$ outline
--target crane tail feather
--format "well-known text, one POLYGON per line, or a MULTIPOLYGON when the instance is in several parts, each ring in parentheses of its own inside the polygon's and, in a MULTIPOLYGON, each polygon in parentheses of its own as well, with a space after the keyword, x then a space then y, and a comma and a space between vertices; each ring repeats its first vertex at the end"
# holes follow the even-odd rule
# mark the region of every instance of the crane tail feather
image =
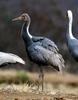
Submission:
POLYGON ((25 61, 23 59, 16 55, 11 53, 8 53, 0 52, 0 65, 7 63, 18 63, 25 64, 25 61))
POLYGON ((61 74, 64 68, 65 68, 65 64, 63 63, 65 63, 63 58, 61 54, 57 53, 56 55, 55 53, 52 59, 53 62, 52 63, 55 69, 59 71, 60 71, 61 74))
POLYGON ((16 62, 23 64, 25 64, 25 61, 23 59, 16 55, 11 53, 9 53, 13 61, 13 62, 17 63, 16 62))

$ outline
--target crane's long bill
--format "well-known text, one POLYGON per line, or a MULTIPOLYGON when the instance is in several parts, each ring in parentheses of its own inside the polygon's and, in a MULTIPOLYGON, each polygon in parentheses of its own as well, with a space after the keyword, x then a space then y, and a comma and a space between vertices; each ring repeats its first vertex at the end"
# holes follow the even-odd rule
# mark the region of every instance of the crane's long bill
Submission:
POLYGON ((18 17, 13 19, 11 20, 13 21, 21 20, 21 17, 18 17))

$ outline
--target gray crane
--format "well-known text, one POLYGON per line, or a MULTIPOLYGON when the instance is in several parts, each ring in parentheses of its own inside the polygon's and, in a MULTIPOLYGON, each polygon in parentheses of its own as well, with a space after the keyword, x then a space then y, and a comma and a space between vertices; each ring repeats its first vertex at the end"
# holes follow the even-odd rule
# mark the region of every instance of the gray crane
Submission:
POLYGON ((43 66, 47 65, 48 67, 49 65, 53 67, 57 70, 59 71, 59 69, 61 73, 62 71, 63 66, 64 68, 64 58, 63 60, 61 53, 60 55, 59 50, 55 43, 49 39, 45 37, 41 37, 33 36, 29 33, 29 28, 31 20, 29 15, 27 13, 23 13, 22 15, 18 17, 13 19, 12 21, 14 21, 18 20, 23 22, 22 30, 21 31, 22 37, 24 41, 26 49, 26 51, 30 60, 39 65, 40 70, 40 74, 39 76, 41 77, 42 81, 42 92, 43 90, 43 83, 44 79, 43 66))
POLYGON ((9 63, 18 63, 25 64, 25 61, 23 59, 16 55, 11 53, 0 52, 0 66, 5 65, 9 63))
POLYGON ((66 38, 67 41, 66 41, 68 49, 69 49, 69 51, 75 60, 78 61, 78 39, 75 38, 72 33, 72 26, 73 18, 73 14, 71 10, 68 10, 67 13, 69 22, 67 31, 66 38))

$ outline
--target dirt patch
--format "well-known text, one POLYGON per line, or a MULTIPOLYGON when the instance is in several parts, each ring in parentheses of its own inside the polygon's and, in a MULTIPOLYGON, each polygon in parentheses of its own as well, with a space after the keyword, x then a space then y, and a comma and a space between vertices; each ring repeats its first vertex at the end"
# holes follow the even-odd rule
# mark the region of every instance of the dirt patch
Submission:
POLYGON ((53 95, 47 95, 43 93, 35 94, 36 93, 31 93, 25 92, 27 93, 23 92, 0 92, 0 100, 78 100, 78 96, 77 95, 69 94, 53 95))
POLYGON ((50 92, 50 90, 48 91, 47 89, 42 92, 37 90, 38 89, 34 86, 35 87, 29 87, 28 85, 20 84, 22 85, 17 85, 13 84, 9 85, 2 84, 1 86, 0 84, 0 100, 78 100, 78 91, 77 93, 78 87, 77 90, 73 88, 70 88, 68 85, 68 87, 63 85, 61 88, 59 85, 59 88, 58 86, 56 90, 55 86, 52 90, 52 87, 50 92))

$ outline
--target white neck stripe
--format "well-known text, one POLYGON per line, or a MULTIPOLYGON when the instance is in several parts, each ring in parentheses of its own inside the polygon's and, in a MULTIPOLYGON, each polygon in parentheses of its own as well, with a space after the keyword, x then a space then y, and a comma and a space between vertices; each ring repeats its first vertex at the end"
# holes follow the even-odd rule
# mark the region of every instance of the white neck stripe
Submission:
POLYGON ((29 32, 29 26, 27 26, 27 33, 30 38, 32 38, 32 36, 29 32))
POLYGON ((71 39, 75 39, 75 38, 72 33, 72 25, 73 19, 73 15, 71 10, 68 10, 68 14, 69 22, 69 30, 68 28, 69 34, 71 39))

